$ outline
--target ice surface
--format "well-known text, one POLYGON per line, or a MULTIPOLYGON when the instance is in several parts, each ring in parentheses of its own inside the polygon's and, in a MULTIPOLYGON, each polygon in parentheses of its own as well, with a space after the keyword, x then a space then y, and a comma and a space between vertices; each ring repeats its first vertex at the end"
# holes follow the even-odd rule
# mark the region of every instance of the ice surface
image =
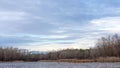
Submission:
POLYGON ((116 63, 72 63, 58 62, 1 62, 0 64, 0 68, 120 68, 120 62, 116 63))

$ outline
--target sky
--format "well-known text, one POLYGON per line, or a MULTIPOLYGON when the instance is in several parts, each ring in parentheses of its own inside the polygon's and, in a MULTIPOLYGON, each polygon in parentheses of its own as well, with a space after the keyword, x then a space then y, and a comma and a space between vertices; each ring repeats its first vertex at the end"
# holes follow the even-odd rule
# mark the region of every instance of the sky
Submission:
POLYGON ((94 47, 95 45, 96 40, 103 36, 112 35, 110 34, 120 33, 120 0, 0 0, 0 46, 11 47, 15 47, 25 49, 43 51, 57 50, 61 49, 72 48, 80 48, 85 49, 90 47, 94 47))

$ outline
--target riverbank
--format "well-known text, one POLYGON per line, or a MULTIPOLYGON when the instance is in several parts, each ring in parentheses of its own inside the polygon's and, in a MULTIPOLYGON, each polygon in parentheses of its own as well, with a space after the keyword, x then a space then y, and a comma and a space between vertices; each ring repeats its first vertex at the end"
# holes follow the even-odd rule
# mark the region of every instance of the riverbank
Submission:
POLYGON ((66 62, 79 63, 83 63, 96 62, 120 62, 120 58, 118 57, 103 57, 105 58, 101 57, 100 58, 94 59, 66 59, 52 60, 40 60, 40 62, 66 62))
POLYGON ((108 62, 120 62, 120 57, 98 57, 100 58, 92 59, 65 59, 51 60, 46 60, 32 61, 18 61, 20 60, 16 61, 18 60, 14 61, 0 61, 1 62, 63 62, 76 63, 86 63, 99 62, 103 62, 101 63, 108 62))

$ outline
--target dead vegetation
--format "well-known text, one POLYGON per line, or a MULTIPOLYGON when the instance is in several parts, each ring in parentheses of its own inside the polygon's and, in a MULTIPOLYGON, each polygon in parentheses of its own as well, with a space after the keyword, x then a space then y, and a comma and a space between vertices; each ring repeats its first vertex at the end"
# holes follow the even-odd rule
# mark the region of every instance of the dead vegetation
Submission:
POLYGON ((27 50, 23 49, 21 49, 10 47, 5 48, 1 47, 0 48, 0 61, 17 61, 15 60, 20 61, 38 61, 40 60, 49 61, 53 60, 51 61, 64 62, 119 62, 120 60, 120 36, 116 34, 115 35, 104 37, 103 37, 97 41, 96 46, 94 48, 86 49, 67 49, 56 51, 54 51, 46 53, 33 54, 27 50))

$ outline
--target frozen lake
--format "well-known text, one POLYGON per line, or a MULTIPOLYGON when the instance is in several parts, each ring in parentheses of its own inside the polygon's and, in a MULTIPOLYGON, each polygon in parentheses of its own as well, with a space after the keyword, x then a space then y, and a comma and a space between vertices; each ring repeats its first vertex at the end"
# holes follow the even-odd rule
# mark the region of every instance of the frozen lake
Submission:
POLYGON ((120 62, 116 63, 72 63, 58 62, 1 62, 0 64, 0 68, 120 68, 120 62))

